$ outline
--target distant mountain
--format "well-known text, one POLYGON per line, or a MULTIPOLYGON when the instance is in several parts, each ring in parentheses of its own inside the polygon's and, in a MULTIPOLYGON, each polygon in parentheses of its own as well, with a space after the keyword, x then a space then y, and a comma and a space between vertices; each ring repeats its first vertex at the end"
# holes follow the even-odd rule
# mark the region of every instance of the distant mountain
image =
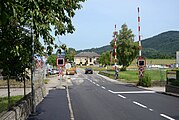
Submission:
POLYGON ((175 57, 176 50, 177 51, 179 51, 179 31, 167 31, 169 32, 165 32, 150 38, 146 39, 142 41, 142 46, 144 50, 144 53, 147 49, 151 49, 155 50, 164 55, 169 55, 167 56, 175 57))
MULTIPOLYGON (((167 31, 169 32, 164 32, 160 34, 144 40, 142 40, 142 46, 143 50, 142 51, 142 55, 147 58, 174 58, 175 56, 176 51, 179 51, 179 31, 167 31)), ((103 54, 102 53, 113 49, 112 48, 110 45, 107 45, 99 48, 95 48, 82 50, 77 51, 77 53, 85 51, 85 52, 89 51, 90 52, 95 52, 99 54, 103 54)))
POLYGON ((113 49, 112 48, 110 45, 107 45, 102 47, 89 49, 81 50, 77 51, 77 53, 84 52, 95 52, 99 54, 103 54, 102 53, 113 49))

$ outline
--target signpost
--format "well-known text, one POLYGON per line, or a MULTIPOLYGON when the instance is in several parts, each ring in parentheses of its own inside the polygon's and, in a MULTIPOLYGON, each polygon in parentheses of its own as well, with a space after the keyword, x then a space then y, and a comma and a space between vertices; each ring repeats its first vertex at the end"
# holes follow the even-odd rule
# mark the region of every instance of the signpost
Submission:
POLYGON ((138 9, 138 40, 139 52, 139 56, 137 62, 138 69, 139 73, 139 83, 144 76, 144 73, 146 65, 146 61, 142 56, 142 49, 141 40, 140 29, 141 31, 140 25, 140 21, 139 10, 139 6, 138 9))

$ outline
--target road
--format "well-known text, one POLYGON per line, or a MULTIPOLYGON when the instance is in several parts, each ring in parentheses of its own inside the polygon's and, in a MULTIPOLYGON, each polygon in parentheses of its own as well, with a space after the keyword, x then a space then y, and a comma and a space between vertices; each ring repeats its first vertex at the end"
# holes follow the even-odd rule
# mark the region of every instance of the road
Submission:
POLYGON ((76 120, 179 120, 179 98, 159 93, 152 91, 142 89, 130 84, 126 84, 114 82, 107 80, 100 76, 96 74, 84 74, 84 71, 80 70, 82 71, 78 71, 78 74, 74 76, 70 76, 73 84, 74 85, 69 87, 69 92, 74 118, 76 120))

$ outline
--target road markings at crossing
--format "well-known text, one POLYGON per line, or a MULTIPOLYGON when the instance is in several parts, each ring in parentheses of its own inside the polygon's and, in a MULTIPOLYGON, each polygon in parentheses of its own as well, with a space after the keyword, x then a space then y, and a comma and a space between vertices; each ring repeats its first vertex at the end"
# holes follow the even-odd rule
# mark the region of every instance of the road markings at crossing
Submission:
POLYGON ((118 94, 118 96, 124 99, 126 99, 126 97, 122 95, 118 94))
POLYGON ((109 92, 114 93, 112 90, 108 90, 109 92))
POLYGON ((103 86, 101 86, 102 89, 107 89, 103 86))
POLYGON ((111 90, 111 93, 118 94, 142 94, 153 93, 157 93, 154 91, 127 91, 119 92, 115 92, 111 90))
POLYGON ((161 114, 159 115, 170 120, 176 120, 164 114, 161 114))
POLYGON ((146 108, 148 107, 144 105, 135 101, 133 101, 133 103, 141 107, 146 108))

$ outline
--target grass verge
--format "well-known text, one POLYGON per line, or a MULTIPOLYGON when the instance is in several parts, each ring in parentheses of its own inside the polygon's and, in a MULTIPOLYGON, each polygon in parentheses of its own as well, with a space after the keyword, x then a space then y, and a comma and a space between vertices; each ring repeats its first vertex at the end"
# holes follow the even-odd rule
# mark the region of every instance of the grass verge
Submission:
MULTIPOLYGON (((8 97, 0 97, 0 113, 7 110, 8 108, 8 97)), ((10 99, 10 106, 16 105, 15 104, 16 102, 23 98, 23 95, 19 95, 17 96, 11 96, 10 99)))

